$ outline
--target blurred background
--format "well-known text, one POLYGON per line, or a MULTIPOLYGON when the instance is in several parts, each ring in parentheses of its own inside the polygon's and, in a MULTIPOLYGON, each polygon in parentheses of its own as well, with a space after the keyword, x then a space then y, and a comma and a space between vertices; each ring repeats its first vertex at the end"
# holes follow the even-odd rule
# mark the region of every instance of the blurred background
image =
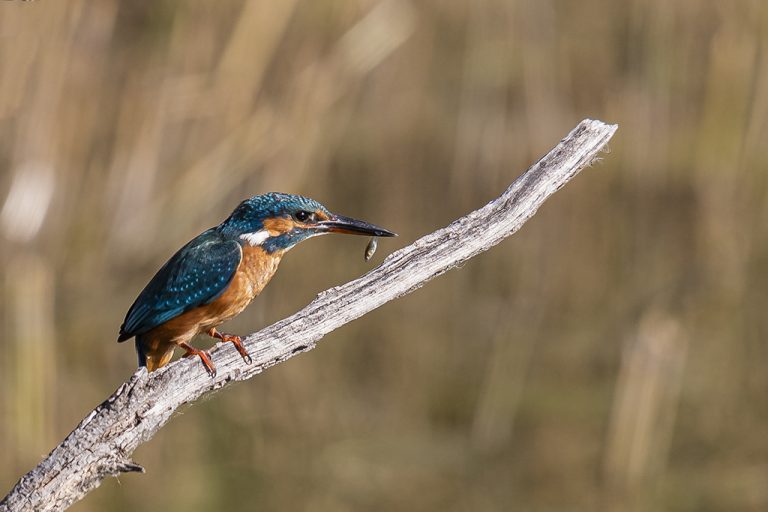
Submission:
MULTIPOLYGON (((310 195, 335 210, 399 231, 400 238, 380 242, 374 265, 388 253, 488 202, 586 116, 620 124, 609 153, 556 195, 517 235, 459 269, 329 335, 317 349, 181 412, 134 456, 149 472, 108 480, 72 510, 534 511, 584 510, 761 511, 768 509, 768 295, 768 149, 768 3, 762 1, 638 0, 345 0, 88 2, 0 2, 0 495, 10 487, 136 369, 133 346, 114 343, 126 310, 151 276, 176 249, 204 229, 219 223, 244 197, 274 190, 310 195)), ((299 309, 322 290, 367 272, 360 237, 323 237, 293 250, 261 297, 225 330, 248 334, 299 309)))

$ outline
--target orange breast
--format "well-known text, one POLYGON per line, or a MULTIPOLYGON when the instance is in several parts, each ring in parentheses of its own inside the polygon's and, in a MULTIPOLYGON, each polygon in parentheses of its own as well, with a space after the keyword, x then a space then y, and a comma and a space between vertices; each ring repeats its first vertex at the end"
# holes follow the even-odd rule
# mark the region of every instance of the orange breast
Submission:
POLYGON ((201 307, 207 309, 207 316, 201 330, 206 330, 234 317, 240 313, 263 289, 268 283, 276 271, 283 253, 268 254, 259 247, 244 246, 243 251, 243 256, 232 281, 224 293, 209 305, 201 307))

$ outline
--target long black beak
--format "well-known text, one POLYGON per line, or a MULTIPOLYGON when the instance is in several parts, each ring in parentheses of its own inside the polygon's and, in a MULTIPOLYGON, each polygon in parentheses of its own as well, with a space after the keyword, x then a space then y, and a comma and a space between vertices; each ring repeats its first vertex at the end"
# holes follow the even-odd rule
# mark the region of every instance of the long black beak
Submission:
POLYGON ((369 223, 351 218, 337 215, 332 215, 329 220, 318 222, 317 227, 322 231, 336 233, 342 233, 358 235, 365 235, 379 237, 392 237, 398 235, 395 233, 369 223))

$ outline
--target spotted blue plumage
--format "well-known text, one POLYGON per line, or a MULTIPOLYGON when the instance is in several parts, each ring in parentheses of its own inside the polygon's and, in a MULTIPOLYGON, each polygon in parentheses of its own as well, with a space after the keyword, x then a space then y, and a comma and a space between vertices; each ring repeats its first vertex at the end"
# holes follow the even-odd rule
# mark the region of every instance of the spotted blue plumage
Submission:
POLYGON ((191 241, 176 253, 158 272, 140 294, 130 309, 120 330, 118 341, 124 341, 134 336, 141 335, 171 319, 191 309, 212 302, 224 292, 234 276, 242 257, 242 251, 239 243, 223 234, 218 227, 206 231, 191 241))

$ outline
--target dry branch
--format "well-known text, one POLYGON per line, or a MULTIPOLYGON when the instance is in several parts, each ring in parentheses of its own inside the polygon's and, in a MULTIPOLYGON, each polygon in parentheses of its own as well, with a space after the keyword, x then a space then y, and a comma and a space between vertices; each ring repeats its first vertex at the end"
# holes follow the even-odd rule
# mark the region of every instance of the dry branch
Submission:
POLYGON ((196 358, 180 360, 152 374, 140 369, 110 397, 89 414, 41 463, 22 478, 0 504, 0 512, 28 510, 63 510, 98 486, 105 477, 144 469, 130 459, 135 448, 150 439, 171 417, 176 409, 232 382, 249 379, 265 369, 311 349, 326 334, 388 302, 421 287, 429 280, 455 267, 514 233, 533 215, 546 199, 563 186, 583 168, 593 162, 615 132, 617 126, 586 119, 567 135, 557 146, 519 178, 498 198, 477 210, 393 253, 378 267, 358 279, 325 291, 301 311, 248 337, 245 343, 255 363, 247 367, 230 346, 222 350, 218 344, 211 354, 218 368, 218 377, 211 379, 196 358))

